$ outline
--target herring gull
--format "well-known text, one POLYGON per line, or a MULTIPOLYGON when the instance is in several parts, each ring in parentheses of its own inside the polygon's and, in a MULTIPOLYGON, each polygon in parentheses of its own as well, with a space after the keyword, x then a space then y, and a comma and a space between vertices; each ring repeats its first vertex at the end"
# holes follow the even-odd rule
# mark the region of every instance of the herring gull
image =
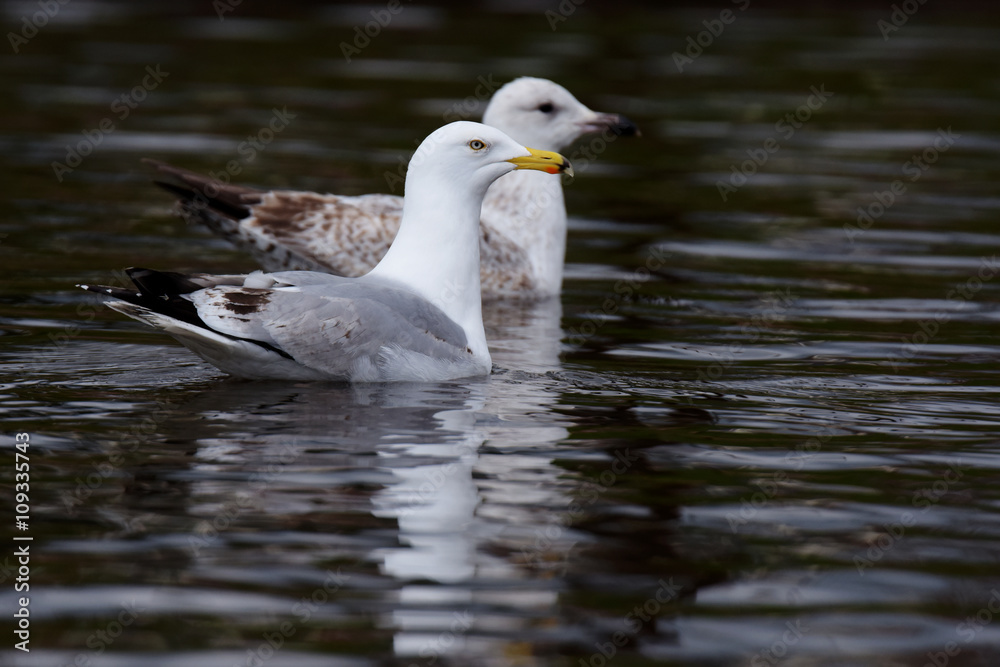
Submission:
MULTIPOLYGON (((223 182, 153 160, 146 160, 171 181, 158 183, 178 197, 180 212, 189 222, 198 222, 251 254, 266 271, 313 270, 344 276, 362 276, 381 259, 398 232, 404 198, 386 194, 348 196, 284 190, 262 191, 223 182)), ((480 245, 483 298, 543 298, 560 293, 566 242, 566 212, 560 179, 541 179, 522 171, 504 175, 488 190, 481 212, 480 245)), ((522 144, 548 151, 560 151, 587 133, 604 131, 605 139, 637 134, 637 127, 623 115, 591 111, 562 86, 544 79, 521 77, 506 84, 494 94, 484 114, 483 123, 500 129, 522 144)))
POLYGON ((359 382, 382 381, 433 381, 487 375, 492 368, 482 320, 478 232, 479 213, 488 187, 498 178, 515 170, 540 170, 551 174, 572 173, 568 160, 557 153, 526 148, 494 127, 460 120, 435 131, 422 142, 411 160, 405 182, 406 196, 398 236, 382 260, 370 272, 355 278, 308 271, 256 272, 243 276, 186 275, 142 269, 128 269, 135 289, 80 285, 84 289, 113 297, 109 307, 165 331, 207 361, 233 376, 255 379, 330 380, 359 382))

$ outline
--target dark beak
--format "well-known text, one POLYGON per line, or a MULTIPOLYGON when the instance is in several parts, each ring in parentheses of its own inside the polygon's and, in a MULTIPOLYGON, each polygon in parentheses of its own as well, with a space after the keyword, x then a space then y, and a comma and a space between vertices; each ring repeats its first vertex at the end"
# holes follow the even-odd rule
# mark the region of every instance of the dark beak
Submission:
POLYGON ((640 130, 633 122, 623 115, 610 113, 597 113, 594 117, 582 125, 585 132, 598 132, 606 130, 611 130, 616 136, 641 136, 640 130))

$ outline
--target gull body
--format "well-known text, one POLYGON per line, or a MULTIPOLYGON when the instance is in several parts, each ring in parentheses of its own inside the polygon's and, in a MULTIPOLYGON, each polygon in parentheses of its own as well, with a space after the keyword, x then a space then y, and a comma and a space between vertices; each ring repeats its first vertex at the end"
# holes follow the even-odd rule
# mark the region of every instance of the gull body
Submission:
MULTIPOLYGON (((286 190, 264 191, 216 182, 209 178, 156 161, 150 161, 169 182, 159 183, 178 197, 181 214, 190 221, 200 223, 249 252, 265 270, 314 270, 345 276, 359 276, 368 272, 385 254, 399 230, 405 199, 389 194, 350 196, 286 190)), ((482 207, 479 240, 481 259, 481 285, 484 298, 542 298, 557 295, 561 290, 566 241, 566 211, 560 179, 541 179, 520 171, 501 176, 488 190, 482 207)), ((623 115, 593 112, 559 84, 543 79, 525 77, 511 81, 496 92, 485 111, 483 123, 499 129, 524 145, 548 151, 560 151, 587 133, 604 132, 609 138, 637 134, 637 128, 623 115)))
POLYGON ((246 276, 187 275, 138 269, 128 270, 136 290, 96 286, 80 286, 115 298, 108 306, 165 331, 200 356, 230 375, 254 379, 332 380, 359 382, 390 381, 435 381, 489 374, 492 365, 483 327, 479 271, 479 213, 487 188, 499 177, 518 168, 556 173, 570 169, 567 160, 558 154, 526 148, 495 128, 462 120, 439 129, 421 143, 411 161, 406 180, 406 196, 398 238, 380 262, 368 273, 355 279, 310 271, 256 272, 246 276))

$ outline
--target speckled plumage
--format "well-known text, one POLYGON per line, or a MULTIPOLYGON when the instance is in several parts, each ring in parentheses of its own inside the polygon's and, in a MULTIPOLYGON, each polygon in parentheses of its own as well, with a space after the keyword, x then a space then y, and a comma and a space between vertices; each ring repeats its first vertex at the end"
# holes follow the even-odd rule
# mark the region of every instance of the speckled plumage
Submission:
MULTIPOLYGON (((296 191, 260 191, 240 186, 222 185, 207 177, 150 160, 160 173, 173 181, 161 185, 178 195, 180 211, 187 221, 199 223, 250 253, 266 271, 313 270, 354 277, 366 274, 385 254, 399 230, 404 198, 385 194, 346 196, 296 191)), ((526 172, 514 172, 501 177, 487 192, 481 213, 480 243, 482 296, 486 299, 509 298, 542 298, 560 293, 566 237, 566 212, 560 180, 526 172)), ((601 129, 624 135, 636 134, 636 127, 621 115, 593 113, 559 85, 542 79, 520 78, 499 89, 484 114, 484 121, 532 148, 557 151, 589 132, 601 129)))

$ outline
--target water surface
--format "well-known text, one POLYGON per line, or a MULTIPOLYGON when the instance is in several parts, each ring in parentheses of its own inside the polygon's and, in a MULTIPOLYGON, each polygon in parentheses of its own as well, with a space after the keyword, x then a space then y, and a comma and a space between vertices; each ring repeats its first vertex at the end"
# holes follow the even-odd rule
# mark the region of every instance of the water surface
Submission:
MULTIPOLYGON (((0 220, 3 443, 13 472, 14 432, 31 434, 31 653, 0 646, 4 665, 334 665, 994 665, 1000 653, 1000 420, 998 275, 1000 18, 989 5, 924 5, 898 29, 882 34, 892 7, 817 9, 743 3, 665 8, 661 4, 560 7, 407 5, 348 62, 343 53, 383 5, 236 6, 221 19, 206 5, 73 1, 0 63, 4 213, 0 220), (168 339, 101 307, 73 284, 119 281, 124 266, 236 272, 255 268, 239 251, 178 220, 138 160, 148 155, 252 185, 356 193, 390 190, 416 141, 456 114, 477 119, 492 84, 525 74, 554 78, 595 109, 625 113, 641 125, 643 137, 570 147, 578 176, 565 190, 572 221, 562 301, 486 308, 495 369, 490 378, 433 385, 364 386, 247 382, 229 379, 168 339), (689 63, 676 59, 725 9, 733 18, 689 63), (59 168, 88 137, 101 137, 69 172, 59 168), (268 142, 260 132, 278 112, 289 120, 268 142)), ((3 555, 1 606, 16 610, 13 546, 3 555)), ((14 31, 38 4, 3 4, 5 26, 14 31)))

